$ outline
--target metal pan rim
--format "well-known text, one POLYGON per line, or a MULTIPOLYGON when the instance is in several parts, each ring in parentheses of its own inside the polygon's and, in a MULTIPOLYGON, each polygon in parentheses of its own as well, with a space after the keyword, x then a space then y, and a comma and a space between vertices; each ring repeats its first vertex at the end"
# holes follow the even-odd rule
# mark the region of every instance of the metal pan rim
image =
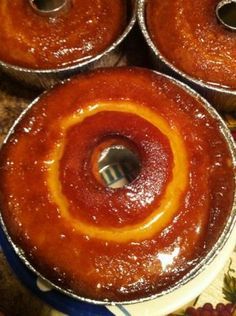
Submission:
MULTIPOLYGON (((100 305, 108 305, 133 304, 140 303, 152 300, 170 293, 178 289, 195 278, 215 259, 226 243, 236 225, 236 189, 235 189, 231 212, 227 222, 224 227, 217 241, 205 257, 202 258, 195 267, 191 270, 171 288, 168 288, 156 294, 146 297, 134 300, 126 301, 109 301, 103 300, 103 301, 91 299, 77 295, 68 289, 64 289, 49 280, 36 270, 26 257, 24 251, 18 246, 15 243, 10 236, 6 227, 0 211, 0 224, 9 242, 17 255, 29 269, 44 280, 55 289, 62 293, 67 295, 72 298, 88 303, 100 305)), ((194 98, 200 101, 201 105, 205 108, 209 115, 218 121, 220 130, 224 138, 228 145, 231 154, 234 171, 234 182, 236 188, 236 145, 228 128, 223 120, 215 109, 200 95, 186 84, 170 76, 148 68, 148 71, 163 77, 181 88, 194 98)), ((13 124, 5 138, 1 146, 6 143, 20 121, 37 102, 43 96, 52 90, 50 89, 45 91, 38 97, 30 103, 13 124)), ((64 82, 70 81, 72 79, 66 79, 64 82)), ((139 67, 131 67, 135 69, 139 67)), ((129 68, 128 66, 123 68, 129 68)))

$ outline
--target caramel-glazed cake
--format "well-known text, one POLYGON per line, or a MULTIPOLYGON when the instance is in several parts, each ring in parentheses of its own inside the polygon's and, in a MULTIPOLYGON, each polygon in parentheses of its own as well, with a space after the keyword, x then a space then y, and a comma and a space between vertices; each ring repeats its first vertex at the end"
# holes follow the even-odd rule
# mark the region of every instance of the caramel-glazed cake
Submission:
POLYGON ((12 65, 34 69, 50 69, 69 66, 93 57, 107 49, 123 32, 127 22, 126 1, 122 0, 111 1, 109 0, 70 0, 71 4, 68 10, 56 17, 43 16, 39 14, 32 7, 29 0, 0 0, 0 60, 4 62, 12 65))
POLYGON ((236 89, 236 38, 235 33, 224 27, 218 20, 216 14, 216 7, 219 2, 218 0, 167 0, 163 1, 159 0, 147 0, 146 9, 146 21, 149 34, 153 42, 163 57, 177 69, 194 78, 216 86, 219 85, 226 87, 236 89))
POLYGON ((24 251, 24 256, 39 273, 63 289, 68 289, 78 296, 103 301, 125 301, 144 298, 175 286, 210 250, 220 236, 231 211, 234 192, 233 163, 229 148, 220 128, 220 123, 210 115, 199 99, 165 77, 149 70, 134 68, 117 68, 101 70, 80 75, 42 95, 19 121, 0 152, 0 205, 3 222, 14 244, 24 251), (139 161, 138 173, 123 186, 116 188, 110 186, 103 181, 98 165, 99 158, 112 146, 129 150, 139 161))

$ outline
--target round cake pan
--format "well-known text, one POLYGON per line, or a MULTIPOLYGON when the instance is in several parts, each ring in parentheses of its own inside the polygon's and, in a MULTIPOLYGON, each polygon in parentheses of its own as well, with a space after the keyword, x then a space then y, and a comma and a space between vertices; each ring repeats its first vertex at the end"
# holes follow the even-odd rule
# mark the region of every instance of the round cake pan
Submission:
MULTIPOLYGON (((225 87, 221 85, 212 85, 204 81, 195 78, 187 74, 179 69, 175 66, 163 56, 156 45, 153 42, 149 34, 146 23, 146 4, 148 0, 138 0, 138 22, 147 44, 150 50, 150 58, 154 67, 158 70, 165 73, 175 77, 180 80, 186 83, 196 90, 210 102, 217 110, 221 111, 228 112, 236 110, 236 90, 225 87)), ((168 36, 168 34, 165 35, 168 36)))
POLYGON ((89 58, 79 61, 73 65, 65 67, 50 69, 33 69, 21 67, 4 62, 0 60, 0 70, 17 80, 27 85, 36 87, 42 89, 47 89, 53 86, 57 83, 77 73, 84 71, 102 67, 110 67, 114 66, 119 63, 124 51, 124 42, 136 22, 137 0, 126 0, 127 6, 127 24, 122 34, 106 49, 102 52, 93 57, 89 58))
MULTIPOLYGON (((157 294, 137 300, 116 302, 106 301, 99 301, 79 296, 73 293, 69 290, 65 288, 62 288, 50 281, 37 271, 28 260, 23 250, 14 243, 4 223, 2 216, 0 211, 0 224, 7 238, 15 252, 27 267, 37 275, 47 282, 51 286, 55 289, 75 299, 90 303, 103 305, 116 304, 128 304, 139 303, 160 297, 162 297, 180 288, 197 277, 200 273, 204 271, 209 265, 220 253, 220 252, 225 246, 229 237, 232 237, 236 223, 236 189, 234 192, 234 198, 230 215, 218 239, 206 256, 202 258, 198 264, 170 289, 164 290, 157 294)), ((161 75, 180 87, 193 97, 201 102, 202 106, 206 109, 210 116, 216 120, 219 126, 221 132, 228 146, 232 159, 234 170, 234 177, 233 181, 236 188, 236 146, 232 136, 228 128, 223 120, 218 113, 205 99, 192 89, 185 84, 167 75, 154 71, 154 73, 161 75)), ((40 97, 38 97, 26 108, 14 123, 4 141, 3 144, 7 142, 10 136, 15 130, 18 124, 32 107, 36 104, 40 97)), ((205 288, 213 280, 211 279, 205 282, 205 288)), ((47 94, 49 92, 45 91, 43 95, 47 94)))

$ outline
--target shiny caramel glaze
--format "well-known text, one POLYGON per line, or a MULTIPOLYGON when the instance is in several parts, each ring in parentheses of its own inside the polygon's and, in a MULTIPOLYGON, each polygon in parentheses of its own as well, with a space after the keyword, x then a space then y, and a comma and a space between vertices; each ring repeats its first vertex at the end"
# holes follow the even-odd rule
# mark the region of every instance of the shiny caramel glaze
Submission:
POLYGON ((58 17, 50 17, 38 15, 32 8, 27 0, 2 0, 0 3, 0 60, 7 63, 18 66, 35 69, 50 69, 68 66, 95 56, 109 47, 122 33, 125 27, 126 21, 126 0, 120 0, 113 1, 107 0, 73 0, 70 9, 58 17))
POLYGON ((3 220, 14 243, 25 251, 26 258, 41 274, 64 289, 69 289, 77 295, 96 300, 124 301, 146 297, 172 287, 205 256, 219 237, 230 213, 234 192, 233 169, 230 152, 216 120, 211 117, 198 99, 192 96, 166 78, 145 69, 131 68, 116 68, 87 73, 72 79, 43 95, 20 121, 0 152, 0 203, 3 220), (138 153, 141 161, 141 169, 137 178, 123 188, 112 189, 99 182, 94 175, 94 154, 101 144, 112 141, 119 143, 126 143, 138 153), (166 206, 172 203, 171 210, 166 206))
POLYGON ((148 0, 146 8, 146 22, 150 36, 159 51, 173 66, 194 78, 215 85, 221 85, 230 88, 236 88, 236 33, 230 31, 218 22, 215 11, 218 0, 178 0, 174 1, 168 0, 164 1, 156 0, 148 0))

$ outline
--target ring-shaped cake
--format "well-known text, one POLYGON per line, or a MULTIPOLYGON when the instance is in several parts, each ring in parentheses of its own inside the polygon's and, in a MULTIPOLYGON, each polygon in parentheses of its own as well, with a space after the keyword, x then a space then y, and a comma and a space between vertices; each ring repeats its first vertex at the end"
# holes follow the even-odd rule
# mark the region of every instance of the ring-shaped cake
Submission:
POLYGON ((24 114, 12 130, 0 152, 0 201, 2 224, 10 240, 31 267, 61 289, 77 297, 98 302, 110 302, 133 301, 161 294, 183 283, 187 276, 199 270, 205 257, 219 249, 233 225, 232 211, 235 192, 234 167, 234 146, 221 120, 204 100, 174 80, 152 71, 138 68, 117 68, 100 70, 78 76, 42 95, 24 114), (103 182, 99 170, 99 159, 107 148, 116 146, 126 147, 138 157, 140 168, 135 177, 123 186, 115 189, 103 182))
POLYGON ((40 10, 34 10, 29 0, 17 0, 11 1, 3 0, 0 4, 0 18, 1 22, 0 31, 0 40, 2 44, 0 47, 0 60, 6 64, 22 67, 33 70, 60 69, 88 60, 104 51, 116 41, 123 32, 127 24, 127 2, 122 0, 113 1, 101 0, 87 1, 75 0, 68 0, 71 4, 66 11, 58 16, 46 16, 39 14, 40 10))
POLYGON ((119 0, 115 1, 103 0, 58 0, 54 1, 22 0, 7 1, 3 0, 0 4, 0 18, 1 22, 0 29, 0 69, 15 79, 30 86, 47 89, 59 82, 75 74, 86 70, 98 68, 102 66, 111 67, 120 63, 124 48, 123 43, 135 24, 136 18, 136 0, 119 0))
POLYGON ((216 87, 220 87, 228 89, 236 89, 236 38, 235 33, 226 28, 217 18, 216 11, 216 7, 219 2, 218 0, 193 0, 161 1, 158 0, 154 1, 146 1, 146 20, 148 32, 152 40, 162 56, 176 68, 195 79, 216 87))

